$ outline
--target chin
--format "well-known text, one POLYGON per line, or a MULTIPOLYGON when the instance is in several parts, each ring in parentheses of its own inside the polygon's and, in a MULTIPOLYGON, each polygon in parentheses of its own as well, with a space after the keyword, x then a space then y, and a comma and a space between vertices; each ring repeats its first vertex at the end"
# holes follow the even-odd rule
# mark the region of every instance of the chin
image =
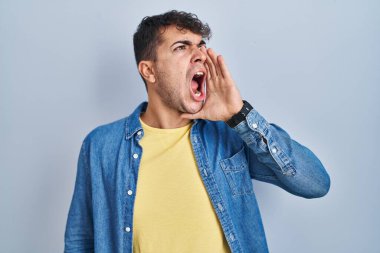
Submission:
POLYGON ((202 109, 203 105, 203 103, 202 102, 199 102, 195 103, 190 104, 192 105, 185 106, 185 111, 188 113, 194 114, 198 112, 202 109))

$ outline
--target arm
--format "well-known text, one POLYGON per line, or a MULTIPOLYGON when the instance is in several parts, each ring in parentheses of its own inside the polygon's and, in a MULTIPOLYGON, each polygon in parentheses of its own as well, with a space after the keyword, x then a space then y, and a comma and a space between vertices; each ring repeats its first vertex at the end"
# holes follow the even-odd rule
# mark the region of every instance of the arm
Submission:
POLYGON ((82 145, 78 161, 77 173, 74 192, 68 216, 65 234, 65 246, 64 253, 85 252, 94 252, 93 233, 92 210, 91 183, 87 147, 85 141, 84 141, 82 145))
POLYGON ((247 116, 245 120, 235 127, 234 129, 244 141, 247 147, 246 151, 248 160, 251 177, 258 180, 274 184, 295 195, 307 198, 323 197, 329 191, 330 183, 330 178, 322 164, 312 151, 291 138, 282 128, 275 124, 269 124, 254 108, 247 116))
MULTIPOLYGON (((251 177, 256 179, 274 184, 284 189, 293 194, 307 198, 312 198, 324 196, 328 192, 330 185, 330 179, 326 171, 321 163, 318 159, 311 151, 294 140, 281 128, 274 124, 269 124, 254 108, 248 114, 242 122, 234 128, 244 141, 246 146, 246 153, 249 163, 251 177)), ((207 98, 205 103, 200 111, 194 114, 184 113, 182 117, 190 119, 202 118, 202 119, 226 121, 239 112, 243 105, 242 99, 238 90, 221 55, 217 56, 211 49, 200 48, 206 56, 206 60, 205 64, 207 71, 207 98)))

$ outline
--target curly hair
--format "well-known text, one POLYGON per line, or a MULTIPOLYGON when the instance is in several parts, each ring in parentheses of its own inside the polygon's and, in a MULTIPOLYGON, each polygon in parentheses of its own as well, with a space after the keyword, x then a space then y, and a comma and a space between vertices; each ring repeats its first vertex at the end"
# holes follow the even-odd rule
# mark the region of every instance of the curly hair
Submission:
POLYGON ((156 48, 162 41, 162 34, 167 26, 172 25, 176 25, 177 29, 181 30, 185 29, 202 36, 203 39, 209 40, 211 37, 211 30, 207 23, 202 23, 195 14, 189 13, 182 11, 172 10, 159 15, 145 17, 138 26, 133 38, 134 49, 136 62, 138 65, 141 60, 149 60, 156 61, 156 48))

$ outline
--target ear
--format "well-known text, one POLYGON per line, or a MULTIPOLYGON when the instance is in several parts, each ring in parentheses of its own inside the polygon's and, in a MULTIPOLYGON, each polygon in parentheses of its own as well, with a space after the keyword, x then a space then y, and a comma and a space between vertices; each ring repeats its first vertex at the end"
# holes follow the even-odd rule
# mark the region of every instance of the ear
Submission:
POLYGON ((154 65, 152 61, 140 61, 138 65, 138 68, 139 72, 144 79, 145 79, 147 83, 155 83, 156 81, 155 73, 154 69, 154 65))

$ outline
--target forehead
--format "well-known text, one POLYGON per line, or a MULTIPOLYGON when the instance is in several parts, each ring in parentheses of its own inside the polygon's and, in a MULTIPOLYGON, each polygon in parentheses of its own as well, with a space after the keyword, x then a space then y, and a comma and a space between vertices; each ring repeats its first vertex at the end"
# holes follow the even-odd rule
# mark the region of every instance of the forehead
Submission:
POLYGON ((175 25, 171 25, 164 28, 162 28, 161 39, 162 44, 171 44, 179 40, 188 40, 194 43, 194 44, 198 44, 202 39, 202 35, 196 34, 186 29, 183 29, 179 30, 175 25))

